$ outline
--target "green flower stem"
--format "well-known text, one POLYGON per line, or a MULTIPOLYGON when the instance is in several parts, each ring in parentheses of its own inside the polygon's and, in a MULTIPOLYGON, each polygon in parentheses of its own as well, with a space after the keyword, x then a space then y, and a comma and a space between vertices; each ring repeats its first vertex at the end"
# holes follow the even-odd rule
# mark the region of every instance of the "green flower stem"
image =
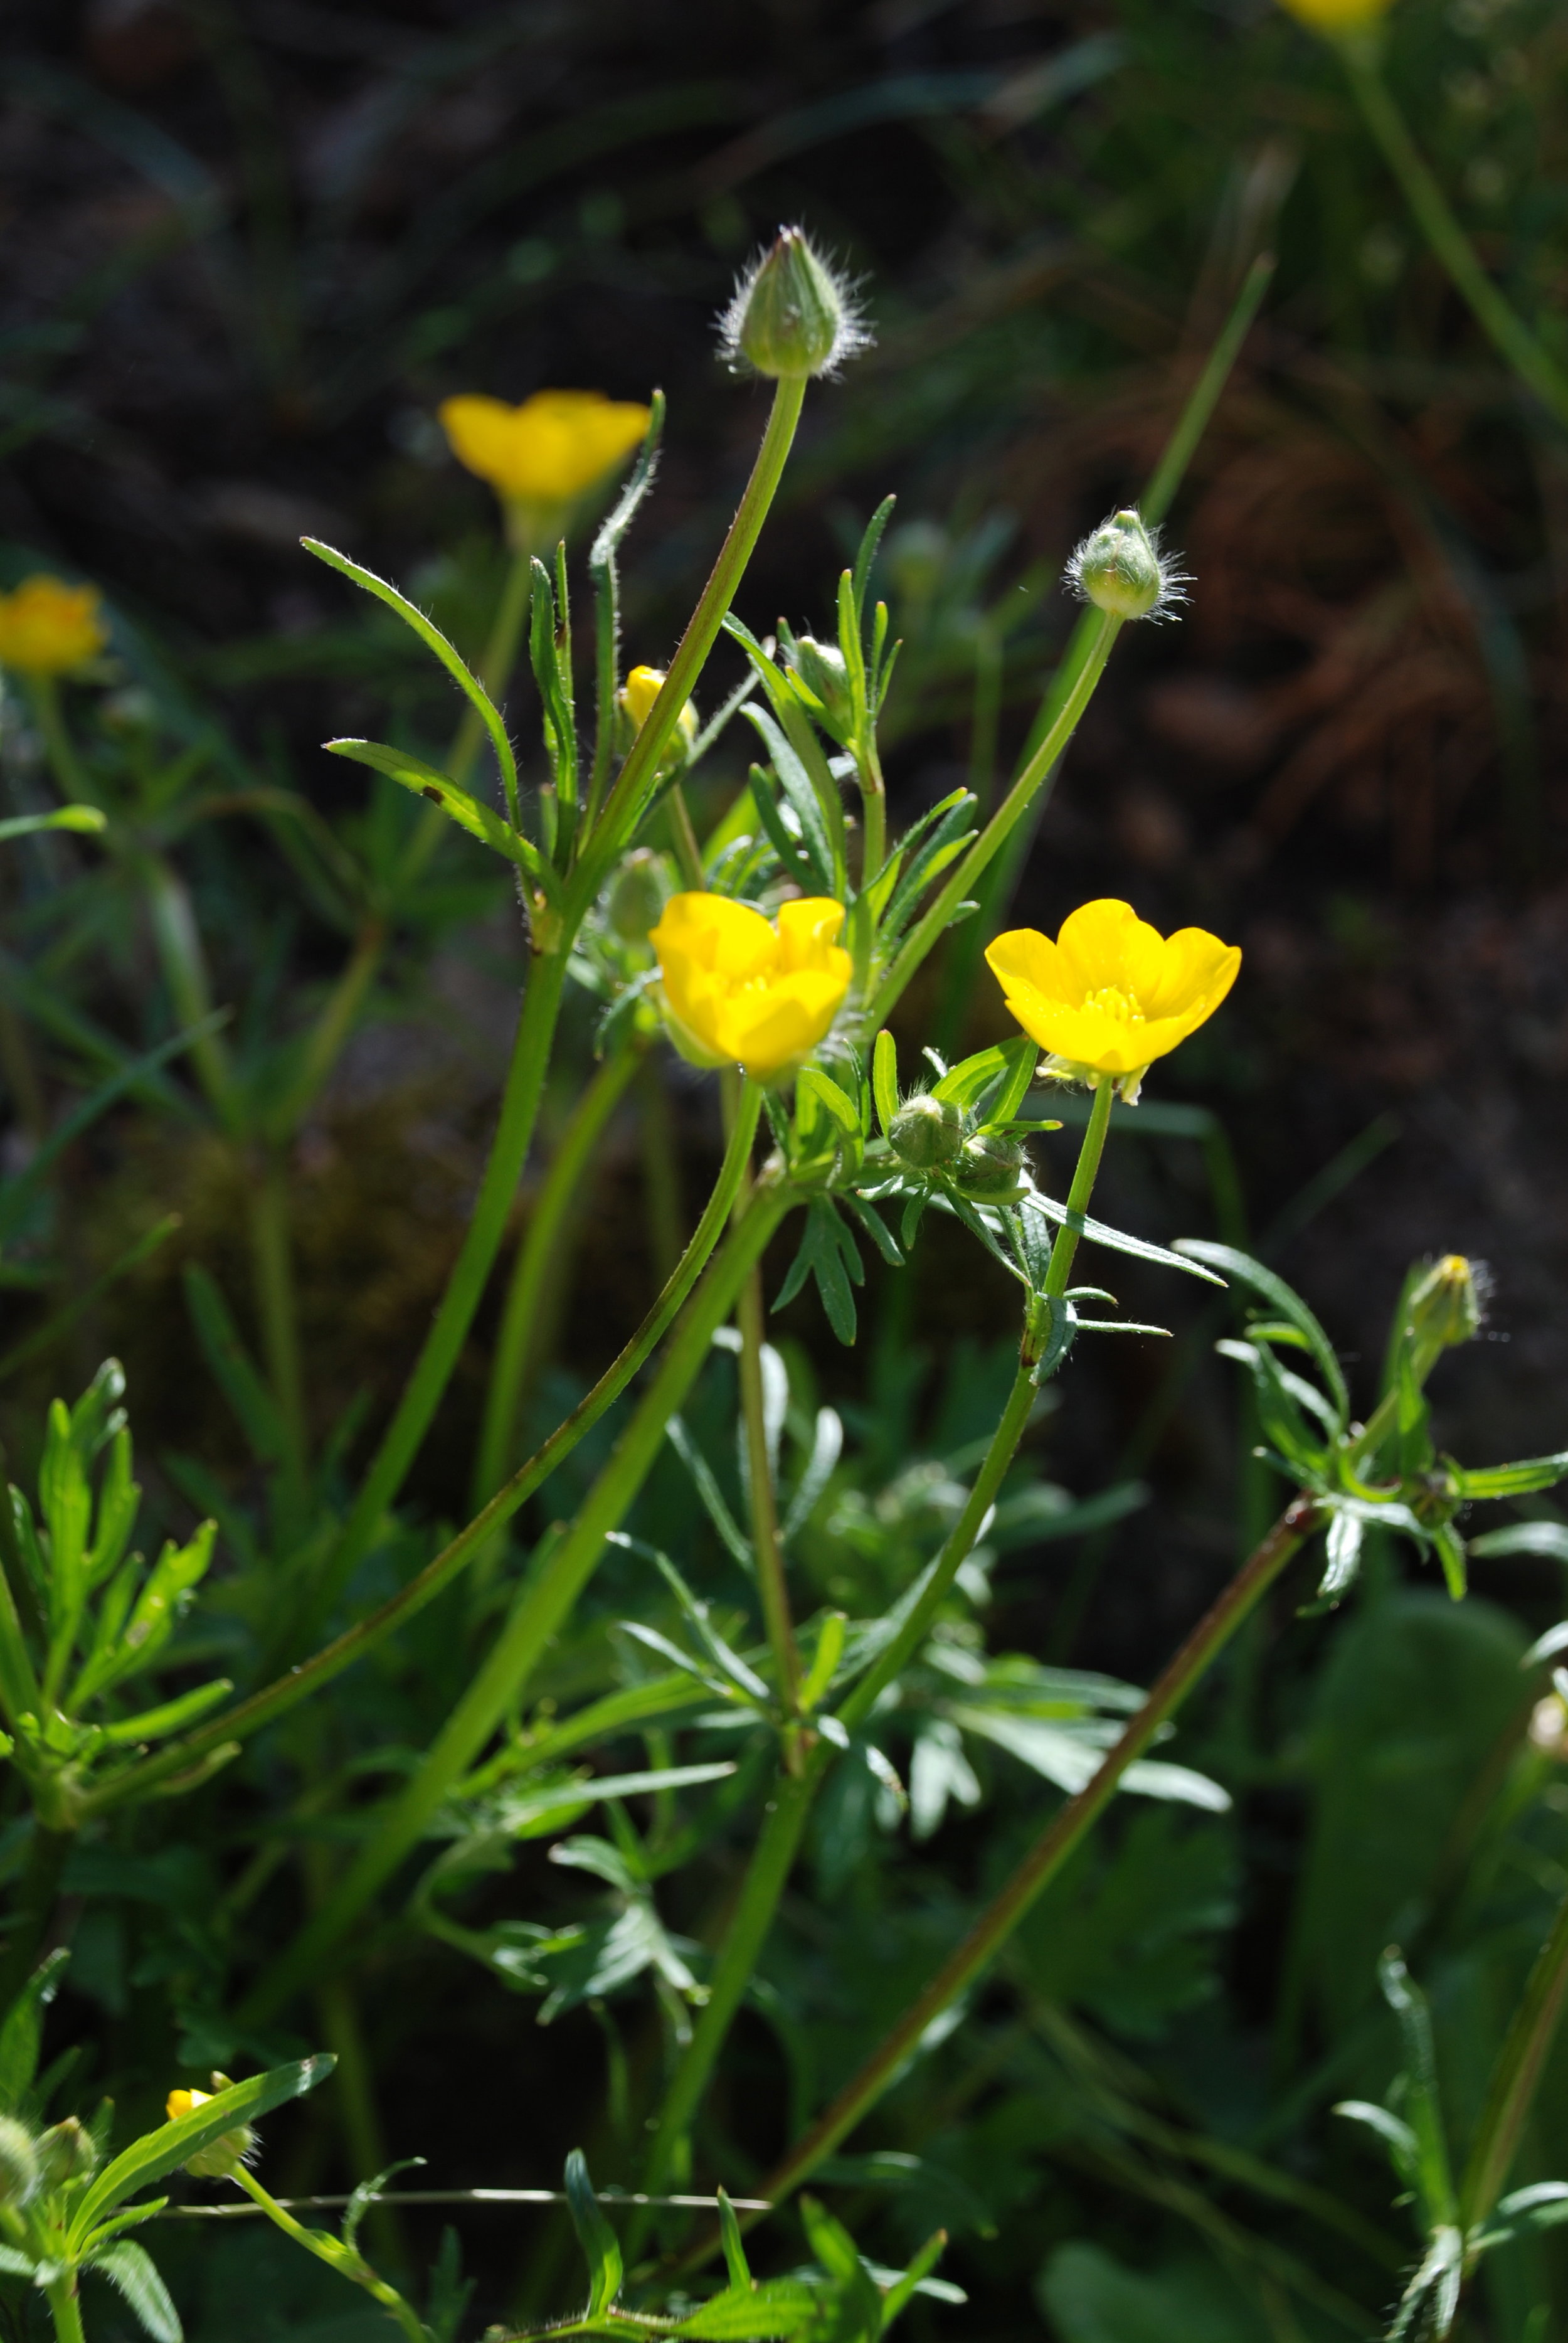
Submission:
POLYGON ((423 1835, 433 1816, 522 1694, 529 1676, 592 1574, 610 1533, 618 1527, 660 1450, 669 1418, 682 1403, 707 1357, 715 1332, 729 1314, 746 1278, 789 1206, 788 1192, 761 1187, 700 1284, 645 1396, 570 1525, 537 1574, 526 1579, 483 1664, 404 1792, 395 1800, 327 1906, 312 1919, 246 1999, 243 2024, 265 2024, 320 1969, 369 1900, 423 1835))
POLYGON ((88 778, 78 758, 65 720, 56 676, 43 673, 31 679, 29 695, 51 769, 63 794, 74 803, 96 803, 88 778))
POLYGON ((638 1067, 643 1052, 630 1038, 600 1065, 575 1104, 545 1178, 518 1252, 503 1314, 487 1397, 470 1497, 476 1512, 487 1503, 508 1475, 517 1432, 519 1405, 540 1299, 588 1161, 608 1120, 638 1067))
MULTIPOLYGON (((138 852, 132 860, 145 892, 154 942, 180 1026, 192 1027, 212 1019, 213 1002, 209 974, 188 890, 172 867, 156 854, 138 852)), ((226 1050, 219 1034, 209 1031, 191 1046, 190 1057, 216 1120, 230 1138, 239 1135, 239 1104, 226 1050)))
POLYGON ((1037 794, 1064 750, 1100 680, 1123 621, 1110 614, 1097 611, 1075 632, 1057 683, 1061 701, 1033 754, 1026 761, 1007 797, 909 935, 885 975, 866 1013, 867 1031, 876 1031, 886 1021, 907 986, 1037 794))
POLYGON ((450 1584, 495 1534, 545 1482, 620 1395, 671 1323, 719 1240, 741 1183, 753 1142, 760 1107, 760 1091, 748 1085, 712 1195, 679 1262, 635 1335, 582 1402, 472 1522, 403 1589, 313 1656, 198 1731, 95 1786, 81 1801, 81 1812, 96 1814, 147 1795, 166 1780, 185 1773, 216 1748, 248 1737, 314 1694, 411 1619, 450 1584))
POLYGON ((429 2334, 410 2305, 355 2249, 326 2233, 307 2228, 278 2203, 242 2164, 235 2164, 230 2176, 284 2234, 341 2276, 362 2288, 388 2311, 411 2343, 430 2343, 429 2334))
POLYGON ((743 496, 712 571, 668 670, 664 683, 610 791, 590 848, 590 866, 595 874, 594 891, 632 831, 657 776, 659 762, 719 631, 776 493, 791 447, 804 400, 806 379, 784 377, 778 381, 766 431, 743 496))
POLYGON ((534 955, 524 997, 495 1139, 467 1234, 416 1367, 359 1491, 336 1549, 321 1572, 307 1609, 292 1624, 290 1644, 307 1639, 330 1614, 397 1494, 447 1386, 494 1264, 531 1140, 556 1029, 567 966, 567 952, 534 955))
POLYGON ((810 2174, 891 2086, 929 2027, 980 1976, 1098 1820, 1130 1765, 1141 1757, 1305 1540, 1320 1526, 1321 1517, 1311 1498, 1296 1498, 1171 1662, 1085 1788, 1063 1805, 970 1931, 855 2076, 757 2192, 775 2205, 810 2174))
POLYGON ((52 2316, 57 2343, 86 2343, 80 2308, 77 2275, 74 2268, 63 2272, 48 2283, 45 2290, 52 2316))
MULTIPOLYGON (((833 1745, 818 1736, 799 1770, 781 1767, 709 1983, 709 1996, 662 2105, 645 2183, 650 2194, 666 2188, 680 2163, 692 2119, 762 1950, 784 1890, 818 1790, 838 1754, 833 1745)), ((1029 1422, 1038 1393, 1033 1373, 1042 1338, 1040 1315, 1032 1303, 1026 1322, 1016 1380, 975 1483, 912 1608, 878 1662, 837 1709, 840 1723, 852 1731, 869 1715, 879 1696, 923 1643, 936 1612, 979 1535, 1029 1422)))
POLYGON ((779 1700, 789 1720, 799 1715, 800 1669, 785 1569, 766 1425, 762 1362, 765 1306, 759 1269, 753 1269, 740 1288, 737 1316, 740 1334, 739 1384, 749 1483, 750 1523, 758 1588, 779 1700))
POLYGON ((1491 2078, 1487 2097, 1461 2188, 1460 2222, 1466 2233, 1490 2217, 1504 2187, 1560 2022, 1568 1988, 1568 1900, 1565 1896, 1533 1970, 1491 2078))
MULTIPOLYGON (((1117 1091, 1115 1078, 1103 1074, 1092 1094, 1091 1114, 1083 1137, 1066 1206, 1069 1214, 1085 1214, 1091 1198, 1117 1091)), ((1063 1225, 1054 1240, 1043 1293, 1053 1302, 1066 1293, 1079 1242, 1079 1233, 1069 1225, 1063 1225)))
POLYGON ((1366 123, 1427 242, 1500 356, 1561 422, 1568 424, 1568 377, 1489 277, 1437 181, 1422 156, 1380 71, 1374 38, 1345 37, 1337 43, 1352 91, 1366 123))

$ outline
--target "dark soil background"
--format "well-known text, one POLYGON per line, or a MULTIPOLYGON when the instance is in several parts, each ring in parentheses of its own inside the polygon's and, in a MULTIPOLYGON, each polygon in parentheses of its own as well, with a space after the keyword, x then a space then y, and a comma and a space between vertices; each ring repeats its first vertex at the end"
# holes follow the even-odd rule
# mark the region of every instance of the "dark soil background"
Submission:
MULTIPOLYGON (((1020 583, 1036 590, 1006 654, 1001 759, 1021 738, 1071 609, 1051 581, 1077 536, 1145 478, 1251 254, 1279 251, 1275 285, 1171 521, 1193 587, 1176 624, 1131 630, 1070 755, 1018 887, 1016 919, 1049 927, 1093 893, 1123 893, 1163 929, 1200 921, 1243 945, 1243 973, 1225 1013, 1149 1084, 1149 1098, 1211 1106, 1234 1146, 1249 1225, 1311 1299, 1367 1385, 1406 1263, 1450 1249, 1487 1260, 1494 1278, 1489 1339, 1442 1370, 1442 1434, 1473 1461, 1561 1447, 1568 1373, 1568 715, 1563 692, 1568 500, 1563 446, 1507 384, 1409 233, 1319 51, 1264 5, 1076 0, 686 1, 11 0, 0 153, 5 348, 0 527, 19 571, 40 559, 97 578, 191 691, 216 692, 237 740, 333 812, 356 803, 354 780, 316 744, 374 724, 384 673, 344 647, 350 596, 297 549, 310 529, 405 582, 486 541, 487 495, 446 459, 431 417, 447 393, 579 386, 670 399, 665 468, 628 563, 628 644, 639 659, 666 654, 744 475, 764 401, 719 368, 710 326, 739 261, 780 220, 800 219, 863 274, 877 347, 811 399, 796 466, 741 601, 749 621, 826 619, 845 544, 883 493, 947 537, 887 565, 909 656, 890 759, 896 809, 916 810, 966 775, 979 612, 1002 632, 1020 583), (993 518, 998 544, 979 596, 940 588, 911 626, 897 589, 963 564, 993 518)), ((437 1019, 399 1003, 356 1045, 298 1167, 314 1359, 330 1383, 343 1327, 392 1394, 454 1246, 508 1037, 518 942, 500 928, 435 970, 437 1019)), ((1164 1398, 1155 1345, 1129 1342, 1076 1368, 1056 1469, 1087 1492, 1133 1452, 1165 1502, 1100 1562, 1073 1658, 1141 1675, 1234 1553, 1230 1399, 1217 1373, 1164 1398)), ((1540 229, 1531 77, 1508 28, 1416 9, 1397 69, 1500 266, 1540 229), (1438 97, 1464 72, 1486 81, 1490 110, 1438 97), (1513 175, 1488 211, 1476 160, 1513 175)), ((639 1305, 648 1280, 635 1148, 611 1146, 561 1306, 564 1357, 589 1369, 639 1305)), ((145 1441, 198 1446, 211 1398, 186 1373, 174 1259, 106 1329, 129 1359, 145 1441)), ((1198 1151, 1187 1141, 1127 1141, 1108 1173, 1103 1211, 1159 1238, 1214 1226, 1198 1151)), ((179 1188, 186 1252, 221 1257, 233 1209, 192 1161, 129 1149, 82 1175, 123 1198, 179 1188)), ((937 1254, 913 1336, 938 1353, 1009 1331, 1010 1298, 958 1246, 937 1254)), ((1072 1558, 1053 1548, 1007 1619, 1004 1641, 1060 1649, 1072 1558)), ((416 1493, 434 1511, 458 1509, 468 1453, 434 1441, 416 1493)), ((676 1081, 694 1198, 712 1136, 707 1091, 676 1081)), ((859 1381, 802 1304, 789 1320, 833 1389, 859 1381)), ((1128 1278, 1123 1302, 1191 1323, 1186 1297, 1128 1278)), ((1538 1611, 1553 1581, 1521 1564, 1491 1589, 1538 1611)), ((287 870, 258 847, 253 885, 285 915, 287 870)), ((901 1021, 911 1050, 940 1010, 940 974, 901 1021)), ((337 947, 303 924, 292 947, 306 975, 337 947)), ((447 1409, 457 1426, 485 1367, 478 1346, 447 1409)), ((983 982, 972 1035, 1000 1030, 983 982)), ((884 1337, 912 1339, 880 1288, 884 1337)))

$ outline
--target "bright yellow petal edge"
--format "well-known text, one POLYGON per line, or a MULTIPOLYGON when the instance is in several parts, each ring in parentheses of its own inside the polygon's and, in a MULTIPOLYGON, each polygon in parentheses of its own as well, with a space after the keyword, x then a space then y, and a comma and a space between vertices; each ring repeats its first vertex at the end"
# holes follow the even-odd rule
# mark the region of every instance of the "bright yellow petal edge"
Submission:
POLYGON ((663 1010, 672 1041, 693 1062, 707 1066, 739 1065, 757 1081, 775 1081, 795 1070, 827 1034, 847 994, 851 974, 850 956, 836 942, 844 920, 844 907, 834 899, 804 899, 782 904, 775 922, 749 906, 713 894, 692 891, 673 895, 649 938, 659 962, 663 1010))
POLYGON ((1314 31, 1330 35, 1357 30, 1375 23, 1388 13, 1393 0, 1280 0, 1281 6, 1314 31))
POLYGON ((1131 1102, 1149 1065, 1175 1048, 1211 1015, 1230 991, 1241 965, 1241 951, 1200 928, 1187 928, 1166 939, 1118 899, 1102 899, 1081 907, 1065 920, 1055 942, 1036 930, 1016 930, 1000 936, 987 949, 986 957, 1017 1022, 1053 1061, 1055 1070, 1088 1081, 1116 1080, 1131 1102))
POLYGON ((538 391, 517 407, 481 394, 462 394, 443 401, 437 413, 454 455, 466 468, 490 484, 504 499, 531 504, 566 505, 590 488, 644 439, 651 410, 639 403, 612 401, 598 391, 538 391))

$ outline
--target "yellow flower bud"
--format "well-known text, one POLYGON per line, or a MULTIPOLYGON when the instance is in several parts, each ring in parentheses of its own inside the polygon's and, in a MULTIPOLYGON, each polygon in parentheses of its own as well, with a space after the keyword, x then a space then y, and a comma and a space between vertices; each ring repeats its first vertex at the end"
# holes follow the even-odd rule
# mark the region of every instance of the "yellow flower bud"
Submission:
MULTIPOLYGON (((230 2177, 237 2165, 242 2163, 256 2144, 254 2127, 243 2124, 210 2141, 189 2158, 184 2168, 195 2177, 219 2178, 230 2177)), ((171 2123, 209 2103, 215 2094, 177 2087, 168 2094, 166 2111, 171 2123)), ((215 2074, 212 2079, 218 2089, 227 2087, 227 2078, 215 2074)))
POLYGON ((53 575, 39 573, 28 578, 10 594, 0 595, 0 665, 24 675, 52 676, 66 673, 100 653, 109 638, 99 614, 102 598, 99 589, 89 584, 71 586, 53 575))
POLYGON ((1330 35, 1357 31, 1373 24, 1386 15, 1393 0, 1281 0, 1282 6, 1312 30, 1330 35))
POLYGON ((517 407, 486 395, 464 394, 444 400, 437 413, 455 457, 470 471, 487 482, 508 507, 564 508, 594 486, 641 443, 648 430, 651 410, 642 404, 612 401, 598 391, 539 391, 517 407))
POLYGON ((1104 1078, 1116 1080, 1131 1101, 1151 1063, 1179 1045, 1219 1008, 1234 981, 1242 955, 1201 929, 1185 929, 1166 940, 1122 901, 1102 899, 1081 908, 1064 922, 1056 943, 1032 929, 1004 932, 987 948, 986 956, 1016 1021, 1052 1060, 1053 1070, 1096 1084, 1104 1078))
POLYGON ((710 893, 684 891, 672 897, 649 938, 659 961, 661 1002, 671 1041, 691 1062, 709 1067, 739 1064, 751 1078, 769 1082, 794 1071, 828 1033, 848 991, 851 972, 850 957, 836 941, 844 920, 844 906, 831 899, 805 899, 783 903, 775 922, 750 908, 710 893))
MULTIPOLYGON (((665 682, 666 670, 640 664, 631 669, 618 696, 621 708, 630 722, 634 734, 640 733, 665 682)), ((699 719, 695 703, 689 699, 681 709, 672 744, 682 756, 688 752, 699 735, 699 719)))

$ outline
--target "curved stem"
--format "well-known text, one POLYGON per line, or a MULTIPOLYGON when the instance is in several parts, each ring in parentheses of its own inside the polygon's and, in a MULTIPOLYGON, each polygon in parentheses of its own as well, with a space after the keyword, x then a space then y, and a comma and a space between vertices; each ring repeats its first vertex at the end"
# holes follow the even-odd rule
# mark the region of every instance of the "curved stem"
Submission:
POLYGON ((82 1812, 99 1813, 146 1795, 224 1745, 246 1738, 317 1692, 412 1618, 449 1584, 494 1534, 545 1482, 620 1395, 672 1322, 719 1242, 740 1185, 755 1135, 761 1093, 749 1085, 711 1197, 680 1261, 637 1332, 583 1401, 472 1522, 405 1587, 319 1652, 194 1734, 99 1784, 82 1801, 82 1812))
POLYGON ((236 2164, 230 2176, 285 2235, 343 2278, 361 2287, 388 2311, 411 2343, 430 2343, 427 2330, 413 2309, 398 2291, 380 2277, 357 2250, 322 2232, 313 2231, 296 2220, 241 2164, 236 2164))
POLYGON ((545 1649, 572 1608, 659 1452, 669 1418, 678 1410, 706 1360, 714 1333, 732 1311, 739 1290, 789 1206, 788 1192, 759 1191, 695 1294, 653 1382, 570 1525, 536 1574, 527 1578, 485 1661, 403 1793, 395 1800, 330 1901, 272 1966, 244 2005, 243 2024, 264 2024, 319 1971, 376 1892, 409 1853, 522 1692, 545 1649))
POLYGON ((542 1291, 563 1237, 563 1225, 576 1202, 586 1166, 606 1124, 640 1063, 641 1051, 629 1040, 598 1068, 574 1107, 539 1192, 518 1252, 502 1319, 487 1392, 470 1498, 476 1509, 485 1504, 505 1478, 517 1431, 519 1403, 542 1291))
MULTIPOLYGON (((531 600, 532 544, 515 548, 478 671, 480 679, 492 700, 498 706, 516 661, 531 600)), ((425 807, 407 845, 397 873, 399 885, 417 878, 449 825, 438 807, 425 807)), ((458 785, 467 786, 482 741, 484 726, 477 709, 467 705, 447 753, 445 769, 458 785)))
POLYGON ((55 779, 64 796, 75 803, 94 803, 90 782, 79 760, 64 718, 57 679, 52 675, 39 675, 31 679, 30 695, 47 757, 55 779))
POLYGON ((855 2076, 758 2191, 773 2204, 809 2176, 891 2085, 930 2026, 980 1974, 1089 1832, 1131 1766, 1144 1752, 1320 1521, 1314 1503, 1305 1496, 1294 1500, 1167 1667, 1085 1788, 1063 1805, 970 1932, 855 2076))
POLYGON ((910 934, 885 975, 865 1015, 868 1031, 882 1026, 910 980, 1032 800, 1064 750, 1098 684, 1123 621, 1098 610, 1074 635, 1058 685, 1061 703, 1003 802, 910 934))
POLYGON ((1568 425, 1568 377, 1489 277, 1437 181, 1422 156, 1379 70, 1375 44, 1364 36, 1338 43, 1351 85, 1364 119, 1430 246, 1498 353, 1560 421, 1568 425))
POLYGON ((289 1643, 302 1641, 328 1615, 394 1502, 441 1400, 494 1264, 534 1130, 566 975, 565 950, 535 958, 525 994, 496 1134, 467 1232, 413 1373, 371 1463, 336 1549, 321 1572, 307 1611, 293 1624, 289 1643))
POLYGON ((1568 1996, 1568 1900, 1565 1896, 1535 1964, 1495 2066, 1461 2190, 1460 2222, 1466 2232, 1490 2217, 1507 2179, 1568 1996))
POLYGON ((595 833, 592 867, 601 876, 629 835, 658 771, 659 761, 714 643, 778 488, 799 417, 806 388, 805 378, 779 378, 764 437, 743 495, 713 569, 667 672, 665 681, 640 729, 609 795, 595 833))

